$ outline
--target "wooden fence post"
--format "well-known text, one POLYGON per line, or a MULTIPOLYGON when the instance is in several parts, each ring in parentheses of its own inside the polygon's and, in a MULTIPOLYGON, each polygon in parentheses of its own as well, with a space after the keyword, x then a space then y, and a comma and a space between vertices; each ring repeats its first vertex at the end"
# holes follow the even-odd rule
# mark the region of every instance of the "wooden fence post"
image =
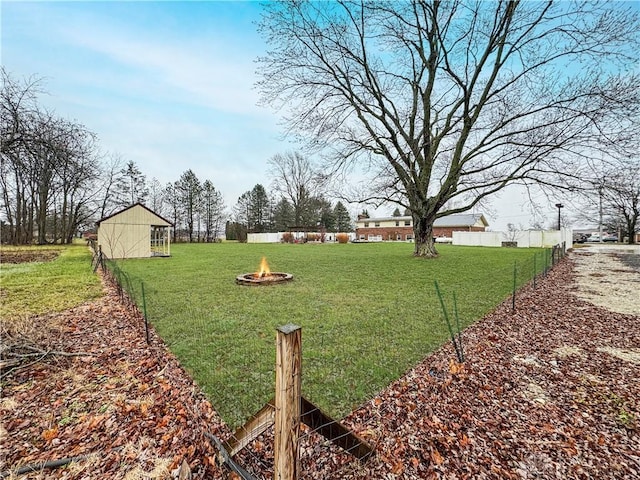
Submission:
POLYGON ((274 468, 274 480, 297 480, 299 467, 298 445, 301 411, 301 328, 295 325, 290 324, 277 328, 276 375, 275 413, 274 468))

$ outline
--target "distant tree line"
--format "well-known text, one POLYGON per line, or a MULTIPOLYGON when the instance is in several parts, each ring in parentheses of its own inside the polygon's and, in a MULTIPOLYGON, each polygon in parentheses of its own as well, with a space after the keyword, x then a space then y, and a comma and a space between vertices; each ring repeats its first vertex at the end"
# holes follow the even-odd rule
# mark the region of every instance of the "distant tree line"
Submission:
POLYGON ((253 189, 241 195, 233 210, 233 219, 227 223, 226 238, 243 241, 248 233, 283 232, 291 231, 338 232, 348 232, 353 230, 350 214, 344 204, 338 200, 334 206, 324 193, 328 180, 313 164, 309 159, 296 152, 275 155, 269 161, 269 173, 272 180, 270 196, 264 186, 260 184, 255 185, 253 189))
POLYGON ((224 232, 229 239, 246 240, 246 232, 271 232, 299 228, 330 231, 348 231, 352 229, 349 213, 343 203, 332 205, 323 192, 326 179, 314 169, 310 161, 295 152, 277 156, 270 160, 272 179, 271 196, 261 184, 241 195, 230 213, 226 209, 222 195, 210 179, 202 180, 189 168, 177 180, 163 185, 154 177, 149 182, 135 162, 126 160, 116 153, 104 153, 99 150, 95 134, 78 122, 67 120, 39 105, 38 96, 43 93, 41 79, 34 77, 17 81, 2 68, 0 131, 1 138, 0 202, 1 239, 3 243, 24 244, 70 243, 79 232, 93 229, 96 221, 138 202, 143 204, 174 224, 173 241, 216 241, 224 232))
POLYGON ((247 233, 286 232, 290 231, 325 232, 348 232, 353 230, 350 214, 343 203, 339 201, 333 205, 324 197, 311 197, 305 202, 303 207, 296 209, 289 199, 282 197, 269 197, 263 185, 257 184, 253 189, 244 193, 239 199, 233 210, 233 219, 227 222, 225 233, 227 239, 245 241, 247 233))

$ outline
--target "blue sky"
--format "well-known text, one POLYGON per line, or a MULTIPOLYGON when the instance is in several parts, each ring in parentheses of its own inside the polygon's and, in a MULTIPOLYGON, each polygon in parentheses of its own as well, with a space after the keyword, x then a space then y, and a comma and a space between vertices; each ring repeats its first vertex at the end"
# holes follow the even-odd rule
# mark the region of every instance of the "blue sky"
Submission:
MULTIPOLYGON (((163 184, 177 180, 184 170, 192 169, 202 181, 209 179, 223 195, 227 206, 232 208, 240 195, 258 183, 268 186, 267 160, 275 154, 297 149, 295 145, 282 139, 276 112, 257 105, 255 59, 265 52, 265 44, 256 31, 255 22, 260 18, 261 6, 257 1, 193 1, 171 2, 132 1, 128 2, 47 1, 49 2, 5 1, 0 4, 2 20, 2 63, 15 79, 35 75, 43 78, 47 95, 40 96, 40 102, 63 117, 76 120, 98 135, 100 148, 137 164, 150 181, 154 176, 163 184)), ((526 196, 512 187, 494 202, 495 211, 487 215, 492 229, 504 228, 508 222, 529 227, 533 220, 524 205, 529 202, 526 196)), ((556 212, 552 205, 543 221, 546 226, 555 218, 556 212)), ((375 213, 389 215, 394 207, 388 207, 375 213)), ((358 206, 352 206, 349 211, 358 212, 358 206)))
POLYGON ((2 64, 16 78, 34 75, 43 77, 47 94, 39 98, 43 105, 56 111, 58 115, 76 120, 98 135, 101 148, 136 162, 149 179, 155 177, 163 183, 176 180, 189 167, 203 180, 210 179, 223 194, 228 205, 234 205, 238 196, 258 183, 268 184, 266 162, 273 154, 296 148, 281 139, 277 116, 270 110, 257 106, 258 94, 255 88, 255 58, 264 52, 264 44, 256 32, 254 22, 259 18, 260 6, 257 2, 8 2, 2 1, 2 64))

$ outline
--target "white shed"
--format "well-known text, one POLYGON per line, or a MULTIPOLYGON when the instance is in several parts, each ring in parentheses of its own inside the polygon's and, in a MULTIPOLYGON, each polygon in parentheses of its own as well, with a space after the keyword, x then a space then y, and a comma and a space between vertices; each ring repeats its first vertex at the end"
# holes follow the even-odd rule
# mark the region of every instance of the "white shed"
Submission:
POLYGON ((109 258, 119 259, 126 258, 141 258, 157 256, 170 256, 170 229, 173 224, 139 202, 98 221, 98 244, 104 254, 109 258))

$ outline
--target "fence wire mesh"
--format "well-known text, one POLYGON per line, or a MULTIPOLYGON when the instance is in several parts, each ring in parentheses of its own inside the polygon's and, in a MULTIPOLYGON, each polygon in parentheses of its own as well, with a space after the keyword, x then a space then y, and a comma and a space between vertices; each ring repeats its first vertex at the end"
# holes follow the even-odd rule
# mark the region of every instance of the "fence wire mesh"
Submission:
MULTIPOLYGON (((347 421, 340 422, 329 417, 320 409, 311 404, 302 409, 300 432, 297 448, 297 479, 314 479, 341 478, 357 472, 375 447, 353 434, 347 421)), ((216 451, 218 463, 242 478, 248 480, 271 479, 274 475, 274 443, 273 400, 261 405, 240 404, 235 406, 238 416, 234 419, 244 418, 241 412, 254 411, 255 415, 224 439, 209 435, 211 446, 216 451)), ((149 341, 149 324, 154 321, 153 312, 157 311, 156 298, 162 294, 159 289, 145 285, 144 281, 128 273, 119 261, 107 258, 93 242, 92 266, 95 271, 100 269, 108 282, 113 284, 121 301, 141 320, 141 333, 149 341)), ((205 333, 198 338, 181 337, 179 333, 181 321, 201 323, 200 333, 206 331, 205 324, 211 319, 205 318, 189 305, 189 298, 185 298, 185 302, 172 326, 178 333, 168 346, 175 351, 197 349, 197 354, 190 357, 185 366, 188 371, 194 372, 206 370, 215 373, 225 371, 225 357, 230 353, 218 351, 211 347, 205 333)), ((538 281, 566 255, 566 245, 556 245, 551 248, 535 252, 528 257, 514 262, 512 267, 497 268, 490 273, 495 277, 513 277, 513 290, 512 294, 513 310, 517 309, 517 291, 524 285, 529 284, 536 289, 538 281)), ((442 308, 457 309, 456 303, 452 299, 456 294, 455 286, 442 284, 442 308)), ((258 383, 256 378, 251 378, 252 372, 249 363, 247 385, 258 383)), ((463 349, 464 335, 457 331, 458 347, 463 349)), ((273 392, 264 391, 259 396, 265 399, 272 397, 273 392)), ((207 294, 194 292, 194 296, 207 294)))

